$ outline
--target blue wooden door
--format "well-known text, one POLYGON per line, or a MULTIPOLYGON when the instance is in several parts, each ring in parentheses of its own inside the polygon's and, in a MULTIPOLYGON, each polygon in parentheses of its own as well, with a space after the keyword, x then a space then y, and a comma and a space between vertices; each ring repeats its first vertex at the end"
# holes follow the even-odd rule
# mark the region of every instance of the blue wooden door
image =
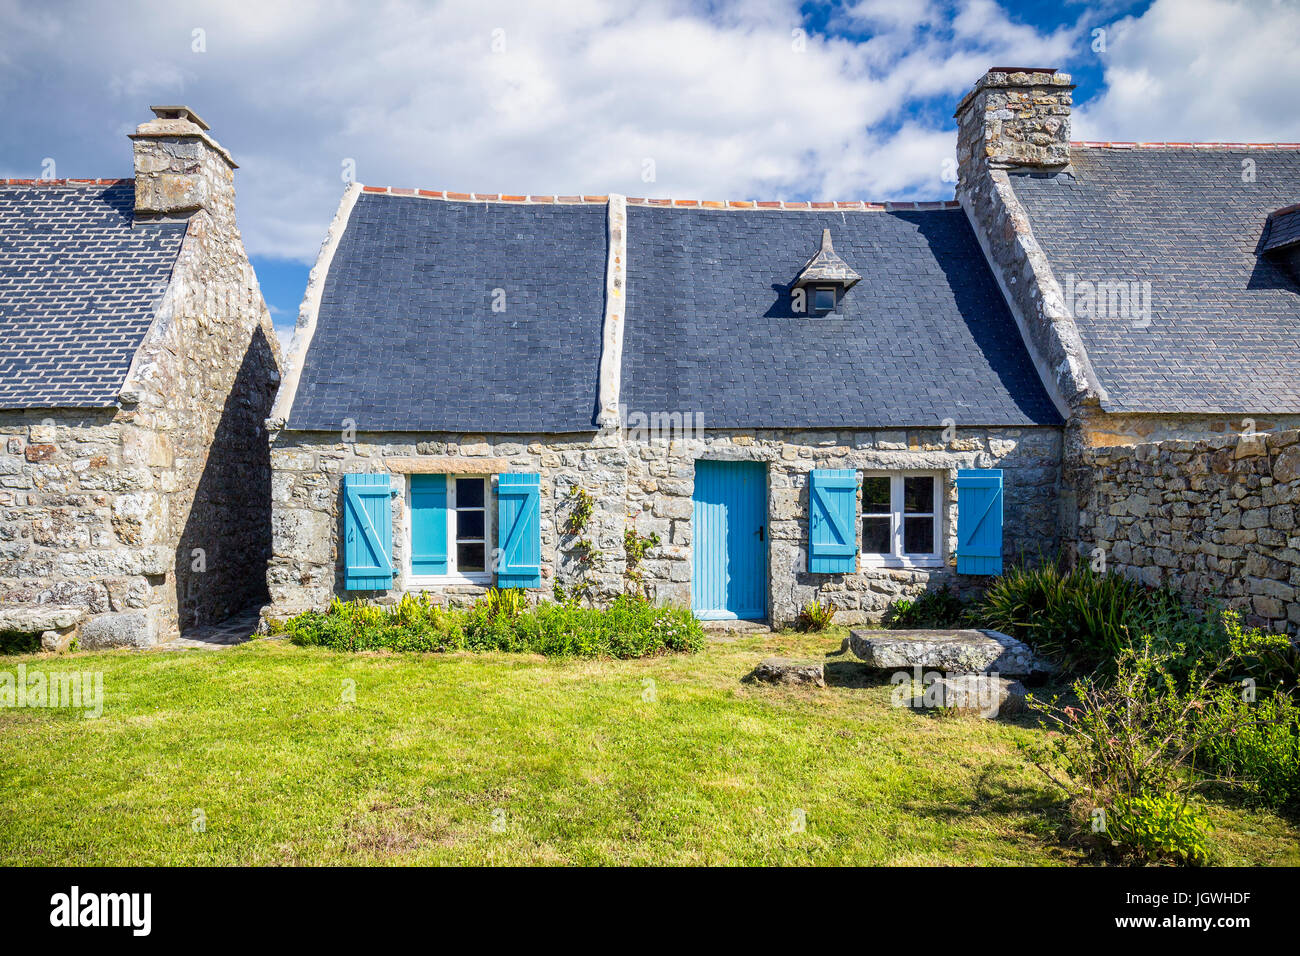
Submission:
POLYGON ((767 569, 767 513, 766 468, 762 463, 710 461, 696 461, 693 513, 692 607, 697 617, 707 620, 764 618, 766 614, 767 569))

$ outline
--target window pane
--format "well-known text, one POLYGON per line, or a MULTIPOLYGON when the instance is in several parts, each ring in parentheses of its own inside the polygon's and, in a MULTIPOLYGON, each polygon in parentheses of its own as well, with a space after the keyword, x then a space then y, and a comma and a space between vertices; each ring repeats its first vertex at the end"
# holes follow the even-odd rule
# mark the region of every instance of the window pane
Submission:
POLYGON ((904 552, 908 554, 934 554, 934 519, 930 517, 904 517, 904 552))
POLYGON ((485 571, 485 544, 481 543, 469 544, 462 543, 457 545, 457 561, 458 569, 461 573, 480 572, 485 571))
POLYGON ((456 501, 457 507, 483 507, 484 501, 484 478, 457 478, 456 483, 456 501))
POLYGON ((835 305, 835 290, 828 288, 817 288, 814 292, 814 309, 820 311, 825 311, 834 309, 835 305))
POLYGON ((457 538, 462 539, 468 538, 475 539, 484 539, 485 524, 483 511, 464 511, 458 510, 456 516, 457 538))
POLYGON ((889 513, 891 509, 890 492, 890 480, 888 476, 868 476, 863 479, 863 514, 882 513, 889 513))
POLYGON ((934 478, 930 476, 912 476, 904 478, 904 512, 909 513, 934 514, 934 478))
POLYGON ((891 519, 887 517, 864 517, 862 521, 862 531, 863 537, 862 552, 870 554, 887 554, 891 552, 890 541, 890 531, 891 519))

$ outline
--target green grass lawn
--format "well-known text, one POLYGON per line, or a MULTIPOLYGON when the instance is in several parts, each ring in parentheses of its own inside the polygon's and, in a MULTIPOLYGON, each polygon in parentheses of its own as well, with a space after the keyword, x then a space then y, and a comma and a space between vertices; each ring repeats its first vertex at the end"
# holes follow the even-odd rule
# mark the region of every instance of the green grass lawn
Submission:
MULTIPOLYGON (((839 647, 838 635, 760 634, 711 643, 702 654, 635 661, 564 661, 505 654, 351 655, 262 640, 224 651, 83 654, 0 658, 0 669, 103 670, 104 716, 90 721, 69 710, 0 709, 0 864, 586 864, 1066 864, 1082 862, 1077 851, 1057 845, 1055 799, 1017 746, 1040 732, 1031 725, 927 715, 891 707, 889 686, 865 683, 857 665, 832 657, 835 687, 805 690, 740 683, 759 658, 775 653, 816 656, 839 647), (192 824, 198 810, 207 821, 201 833, 192 824), (355 704, 342 699, 354 681, 355 704)), ((1300 865, 1300 830, 1277 815, 1211 804, 1221 863, 1300 865)))

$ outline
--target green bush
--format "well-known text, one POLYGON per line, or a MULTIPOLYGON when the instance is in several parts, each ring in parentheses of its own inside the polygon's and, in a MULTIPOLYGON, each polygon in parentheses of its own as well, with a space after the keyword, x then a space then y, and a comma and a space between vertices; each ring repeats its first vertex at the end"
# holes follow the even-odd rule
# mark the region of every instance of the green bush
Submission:
POLYGON ((40 650, 40 635, 36 633, 8 630, 0 630, 0 654, 22 654, 33 653, 40 650))
POLYGON ((464 609, 446 608, 432 603, 426 595, 406 595, 393 607, 335 600, 326 612, 306 612, 283 623, 280 627, 294 644, 353 651, 383 649, 428 652, 460 650, 526 652, 555 656, 638 658, 671 652, 696 652, 704 646, 703 629, 687 610, 655 607, 642 597, 623 594, 605 609, 546 603, 530 610, 520 605, 521 592, 502 591, 490 594, 464 609))
POLYGON ((886 627, 894 629, 937 628, 950 628, 965 626, 969 619, 969 610, 965 602, 952 592, 951 587, 945 583, 940 589, 925 591, 914 599, 902 599, 894 603, 886 613, 883 621, 886 627))
POLYGON ((1209 834, 1211 827, 1203 812, 1186 802, 1186 798, 1166 793, 1140 795, 1115 801, 1103 814, 1104 828, 1098 833, 1107 839, 1114 854, 1121 857, 1132 857, 1145 862, 1169 861, 1190 865, 1202 865, 1209 861, 1209 834))
POLYGON ((982 626, 1002 631, 1022 640, 1067 669, 1082 673, 1100 667, 1110 669, 1122 653, 1142 635, 1186 630, 1198 633, 1198 618, 1184 607, 1178 595, 1170 589, 1151 589, 1117 574, 1096 573, 1084 564, 1068 572, 1053 564, 1013 568, 994 580, 972 612, 972 618, 982 626))
POLYGON ((1249 702, 1237 687, 1222 687, 1196 719, 1204 739, 1198 754, 1198 762, 1203 769, 1218 774, 1244 790, 1256 802, 1274 808, 1300 809, 1300 709, 1288 694, 1277 692, 1249 702))
POLYGON ((1181 678, 1171 670, 1171 662, 1186 661, 1186 647, 1145 637, 1118 655, 1113 677, 1090 676, 1074 681, 1071 698, 1040 701, 1030 697, 1030 704, 1047 716, 1052 733, 1031 747, 1033 763, 1080 808, 1105 812, 1106 830, 1116 847, 1137 855, 1155 853, 1155 835, 1168 832, 1179 849, 1161 849, 1192 863, 1202 858, 1190 851, 1197 828, 1195 815, 1174 814, 1167 805, 1170 798, 1184 806, 1189 792, 1206 781, 1196 770, 1196 757, 1214 745, 1214 738, 1238 736, 1255 716, 1239 710, 1219 708, 1217 721, 1202 720, 1226 689, 1232 690, 1231 675, 1260 652, 1283 645, 1287 638, 1241 627, 1232 613, 1223 615, 1229 642, 1219 655, 1194 662, 1181 678))

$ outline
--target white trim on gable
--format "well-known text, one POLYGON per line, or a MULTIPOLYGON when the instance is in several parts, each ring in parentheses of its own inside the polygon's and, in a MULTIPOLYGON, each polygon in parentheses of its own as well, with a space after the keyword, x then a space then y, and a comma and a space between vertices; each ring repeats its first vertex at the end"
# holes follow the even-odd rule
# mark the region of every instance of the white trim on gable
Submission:
POLYGON ((621 373, 624 321, 626 302, 627 244, 627 218, 626 197, 619 194, 609 194, 607 202, 607 226, 608 248, 605 282, 605 306, 603 324, 602 351, 599 368, 599 425, 606 429, 618 428, 621 420, 620 411, 621 373))
POLYGON ((285 359, 283 376, 267 426, 269 430, 281 428, 288 422, 306 358, 316 327, 324 287, 333 258, 347 227, 357 199, 363 188, 361 183, 353 182, 346 188, 310 276, 298 317, 289 352, 285 359))
MULTIPOLYGON (((1018 329, 1027 352, 1050 398, 1065 421, 1069 421, 1073 411, 1066 389, 1076 396, 1091 397, 1104 404, 1108 397, 1096 374, 1047 257, 1034 235, 1028 214, 1021 204, 1004 169, 985 169, 982 182, 957 191, 957 195, 990 270, 1018 329), (997 239, 989 234, 993 226, 984 222, 971 194, 971 189, 984 189, 987 194, 985 209, 999 214, 999 224, 1004 220, 1012 224, 1014 239, 1003 242, 1022 269, 1023 276, 1035 285, 1035 291, 1028 294, 1037 314, 1027 315, 1021 300, 1010 286, 992 246, 997 239), (1053 367, 1045 349, 1059 354, 1058 364, 1053 367)), ((1022 281, 1020 276, 1011 276, 1011 283, 1022 281)))

